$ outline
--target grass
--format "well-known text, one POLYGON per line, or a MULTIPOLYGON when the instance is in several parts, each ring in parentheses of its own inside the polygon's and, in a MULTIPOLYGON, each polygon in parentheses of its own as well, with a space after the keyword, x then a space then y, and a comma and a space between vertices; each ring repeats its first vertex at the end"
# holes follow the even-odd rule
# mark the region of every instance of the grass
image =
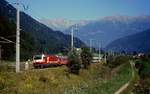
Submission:
MULTIPOLYGON (((131 74, 131 69, 129 64, 122 66, 118 72, 117 71, 117 75, 116 75, 110 80, 105 80, 103 79, 97 86, 92 88, 92 91, 95 91, 95 94, 114 94, 114 92, 118 90, 121 86, 130 80, 131 74)), ((93 92, 89 93, 89 94, 93 94, 91 93, 93 92)))
POLYGON ((67 72, 67 67, 65 66, 57 67, 53 68, 41 69, 37 69, 25 71, 18 73, 7 71, 0 72, 0 94, 112 94, 121 87, 124 83, 128 82, 131 76, 131 69, 129 64, 126 64, 119 69, 113 76, 114 77, 110 77, 111 69, 99 63, 94 63, 96 64, 92 64, 91 67, 87 70, 81 70, 79 75, 77 75, 71 74, 67 72))

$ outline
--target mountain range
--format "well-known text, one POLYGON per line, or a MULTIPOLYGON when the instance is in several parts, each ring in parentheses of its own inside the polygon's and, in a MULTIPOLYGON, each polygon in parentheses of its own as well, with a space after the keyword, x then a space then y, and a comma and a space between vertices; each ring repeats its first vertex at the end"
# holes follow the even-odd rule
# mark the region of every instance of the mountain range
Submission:
POLYGON ((47 25, 49 27, 54 27, 57 29, 55 30, 60 30, 64 33, 66 34, 70 34, 71 33, 71 29, 74 28, 75 30, 74 35, 83 41, 88 45, 90 45, 90 40, 93 40, 91 45, 94 47, 99 47, 97 46, 101 44, 104 48, 105 47, 110 43, 115 40, 129 35, 135 34, 139 32, 145 31, 145 30, 149 29, 150 25, 150 16, 148 15, 144 16, 108 16, 106 17, 93 20, 86 20, 76 21, 64 19, 62 20, 63 19, 52 20, 48 20, 48 19, 42 22, 43 23, 47 25), (47 24, 48 23, 50 24, 47 24), (51 25, 52 24, 54 25, 51 25))
MULTIPOLYGON (((90 40, 93 40, 92 45, 92 46, 97 47, 98 47, 98 44, 100 44, 104 47, 106 46, 113 41, 119 38, 121 38, 130 35, 135 34, 142 31, 146 30, 150 28, 150 16, 108 16, 103 18, 91 21, 90 21, 86 24, 82 26, 78 25, 78 29, 74 32, 74 35, 79 38, 83 41, 88 45, 90 44, 90 40)), ((63 32, 66 34, 70 34, 71 28, 75 28, 77 26, 75 25, 72 26, 68 28, 68 29, 63 32)))
MULTIPOLYGON (((92 40, 91 42, 91 46, 98 48, 99 45, 104 48, 109 48, 109 47, 115 40, 139 33, 144 31, 150 29, 150 17, 149 15, 141 16, 109 16, 102 18, 94 20, 86 20, 76 21, 64 19, 57 19, 53 20, 45 19, 41 19, 40 22, 37 21, 30 16, 26 14, 23 12, 21 12, 21 28, 23 33, 23 31, 31 35, 34 39, 36 50, 35 52, 40 52, 55 53, 59 51, 60 50, 65 49, 70 47, 70 37, 71 29, 74 28, 74 34, 76 38, 75 37, 75 42, 74 42, 76 47, 82 47, 80 46, 85 44, 82 42, 84 42, 88 45, 90 45, 90 40, 92 40), (58 30, 62 30, 61 32, 58 30)), ((0 10, 1 15, 6 16, 9 21, 13 21, 15 24, 16 16, 16 9, 9 4, 4 0, 0 0, 0 6, 1 12, 0 10)))
POLYGON ((150 53, 150 36, 149 38, 150 34, 150 29, 142 32, 141 32, 131 35, 118 39, 110 43, 106 48, 108 50, 114 51, 117 52, 123 52, 121 51, 128 52, 135 52, 133 51, 144 53, 150 53))
MULTIPOLYGON (((29 41, 25 41, 24 39, 21 39, 21 44, 23 43, 26 44, 31 41, 35 42, 34 43, 27 45, 22 45, 20 46, 24 48, 25 51, 24 52, 31 46, 32 49, 34 46, 34 52, 33 50, 25 54, 35 54, 44 52, 45 53, 57 53, 64 49, 66 49, 70 48, 70 44, 71 36, 69 35, 63 34, 63 33, 59 31, 55 31, 43 24, 37 21, 30 16, 24 13, 25 12, 20 12, 20 21, 21 27, 20 25, 21 31, 21 33, 25 33, 33 37, 28 39, 28 37, 27 35, 25 38, 25 39, 29 41), (29 39, 33 39, 31 40, 29 40, 29 39), (27 47, 24 47, 25 46, 27 47), (33 53, 30 53, 31 52, 33 53)), ((6 23, 11 26, 11 25, 15 27, 16 21, 16 9, 10 4, 6 1, 4 0, 0 0, 0 14, 1 18, 5 18, 7 20, 6 23), (11 22, 14 24, 9 24, 11 22)), ((6 37, 8 31, 7 30, 3 30, 7 28, 2 21, 2 26, 0 28, 0 36, 6 37), (5 33, 6 35, 6 36, 4 35, 5 33)), ((75 40, 74 44, 76 47, 80 47, 85 44, 80 40, 78 38, 74 38, 75 40)), ((15 28, 13 29, 8 29, 10 30, 9 32, 15 32, 15 28)), ((6 44, 2 44, 2 46, 4 45, 6 44)), ((25 35, 20 35, 23 36, 25 35)), ((13 49, 15 48, 10 48, 13 49)), ((26 53, 21 53, 24 54, 26 53)), ((13 34, 12 36, 14 36, 13 34)))
POLYGON ((46 25, 54 30, 58 30, 63 31, 76 23, 77 22, 71 21, 73 20, 61 19, 40 19, 40 22, 46 25))
POLYGON ((63 32, 63 34, 65 30, 72 26, 76 24, 79 26, 83 26, 90 22, 91 21, 85 20, 71 20, 65 19, 61 18, 63 19, 40 19, 40 22, 53 29, 54 30, 58 30, 63 32))

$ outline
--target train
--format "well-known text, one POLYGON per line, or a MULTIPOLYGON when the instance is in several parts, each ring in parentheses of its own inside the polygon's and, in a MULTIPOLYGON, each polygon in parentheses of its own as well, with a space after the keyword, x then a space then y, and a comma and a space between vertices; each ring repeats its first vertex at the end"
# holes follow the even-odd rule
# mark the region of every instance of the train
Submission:
POLYGON ((42 54, 40 55, 34 55, 33 58, 33 67, 36 68, 42 68, 52 66, 54 66, 67 65, 69 63, 68 60, 67 56, 65 56, 51 55, 42 54))

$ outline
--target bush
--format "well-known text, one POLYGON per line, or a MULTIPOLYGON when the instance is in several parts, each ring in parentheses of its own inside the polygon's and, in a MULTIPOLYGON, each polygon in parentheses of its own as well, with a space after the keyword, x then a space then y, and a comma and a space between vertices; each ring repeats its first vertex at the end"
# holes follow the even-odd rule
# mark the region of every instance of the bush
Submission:
POLYGON ((144 79, 150 77, 150 62, 141 60, 140 60, 136 62, 135 67, 139 70, 138 73, 141 79, 144 79))
POLYGON ((107 59, 107 64, 110 68, 114 68, 124 63, 127 63, 129 61, 129 57, 125 56, 108 56, 107 59))
POLYGON ((80 54, 77 54, 76 50, 71 50, 68 54, 68 56, 69 64, 67 65, 69 69, 69 72, 77 74, 79 74, 79 69, 80 71, 81 65, 79 55, 80 54))
POLYGON ((139 84, 136 86, 135 87, 133 90, 133 94, 149 94, 149 88, 148 90, 149 86, 146 80, 140 80, 139 84))
POLYGON ((92 61, 92 54, 88 48, 82 48, 81 57, 82 63, 84 68, 87 69, 88 69, 88 67, 92 61))
POLYGON ((135 62, 135 66, 138 70, 138 74, 140 78, 138 85, 136 86, 135 87, 133 91, 134 93, 139 94, 149 94, 150 90, 149 85, 150 87, 150 60, 149 56, 145 56, 147 55, 141 57, 135 62))

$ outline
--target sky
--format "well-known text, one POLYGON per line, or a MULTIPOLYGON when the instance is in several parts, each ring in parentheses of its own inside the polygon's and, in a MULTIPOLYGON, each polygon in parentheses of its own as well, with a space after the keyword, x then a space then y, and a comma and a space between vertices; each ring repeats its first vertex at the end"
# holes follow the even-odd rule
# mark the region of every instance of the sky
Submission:
MULTIPOLYGON (((150 0, 20 0, 21 4, 21 10, 24 11, 28 14, 36 19, 61 19, 63 18, 71 20, 90 20, 95 19, 102 18, 106 16, 114 16, 118 15, 133 16, 150 15, 150 0), (30 7, 26 10, 23 9, 23 5, 25 6, 29 6, 30 7)), ((6 0, 12 4, 16 2, 16 0, 6 0)))

